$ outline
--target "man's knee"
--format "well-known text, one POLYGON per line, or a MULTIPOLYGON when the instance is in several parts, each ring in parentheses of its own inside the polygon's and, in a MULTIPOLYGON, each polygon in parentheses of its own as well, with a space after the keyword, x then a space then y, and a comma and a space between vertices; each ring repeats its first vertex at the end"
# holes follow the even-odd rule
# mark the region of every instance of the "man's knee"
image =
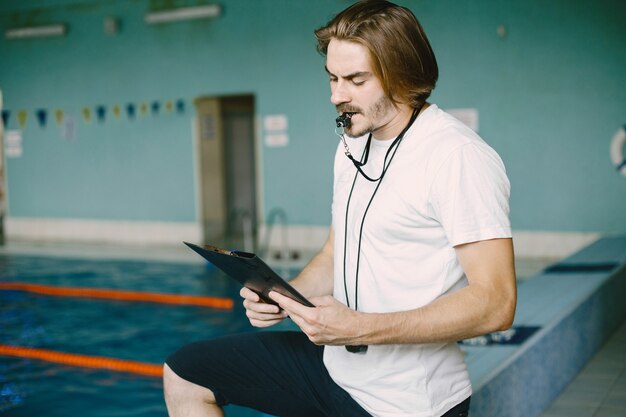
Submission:
POLYGON ((177 375, 167 364, 164 364, 163 373, 163 383, 166 402, 170 403, 178 401, 200 401, 207 404, 215 404, 216 402, 213 392, 207 388, 201 386, 186 380, 177 375))

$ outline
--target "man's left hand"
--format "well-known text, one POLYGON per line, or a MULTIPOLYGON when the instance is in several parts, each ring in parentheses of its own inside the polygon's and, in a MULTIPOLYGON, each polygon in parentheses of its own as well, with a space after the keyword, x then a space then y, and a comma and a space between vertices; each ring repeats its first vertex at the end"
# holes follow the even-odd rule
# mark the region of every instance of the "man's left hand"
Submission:
POLYGON ((347 307, 331 296, 314 297, 309 300, 317 307, 307 307, 295 301, 276 292, 272 291, 268 295, 281 306, 315 345, 352 345, 361 344, 359 340, 362 314, 347 307))

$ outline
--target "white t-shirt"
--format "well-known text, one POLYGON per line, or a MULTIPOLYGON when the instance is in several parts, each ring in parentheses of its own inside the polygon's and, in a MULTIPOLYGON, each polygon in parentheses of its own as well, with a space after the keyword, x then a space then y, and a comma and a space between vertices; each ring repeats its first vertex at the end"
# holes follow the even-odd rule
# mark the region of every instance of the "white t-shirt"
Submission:
MULTIPOLYGON (((405 135, 367 212, 362 232, 358 279, 358 310, 365 312, 389 312, 415 309, 428 304, 442 295, 466 286, 467 280, 456 256, 454 245, 482 240, 511 237, 508 202, 510 187, 503 164, 497 153, 470 129, 435 105, 430 105, 417 119, 405 135)), ((349 353, 343 346, 325 346, 324 362, 332 378, 372 415, 388 417, 438 417, 471 395, 471 386, 462 354, 456 343, 410 345, 374 345, 364 354, 349 353)), ((347 204, 356 171, 340 143, 336 154, 332 216, 335 235, 334 250, 334 297, 346 304, 344 284, 344 235, 347 204)), ((369 182, 359 174, 349 203, 345 275, 350 307, 355 308, 355 283, 359 236, 363 215, 378 183, 369 182)), ((372 139, 369 160, 363 169, 371 178, 379 178, 385 155, 393 140, 379 141, 372 139)), ((358 161, 363 152, 368 137, 347 138, 351 153, 358 161)))

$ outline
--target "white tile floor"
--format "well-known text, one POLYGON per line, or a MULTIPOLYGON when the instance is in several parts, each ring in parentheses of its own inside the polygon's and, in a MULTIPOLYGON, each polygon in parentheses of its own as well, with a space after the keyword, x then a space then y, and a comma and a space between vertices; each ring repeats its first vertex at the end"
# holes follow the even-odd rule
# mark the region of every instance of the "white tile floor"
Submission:
POLYGON ((571 383, 540 417, 626 417, 626 320, 571 383))

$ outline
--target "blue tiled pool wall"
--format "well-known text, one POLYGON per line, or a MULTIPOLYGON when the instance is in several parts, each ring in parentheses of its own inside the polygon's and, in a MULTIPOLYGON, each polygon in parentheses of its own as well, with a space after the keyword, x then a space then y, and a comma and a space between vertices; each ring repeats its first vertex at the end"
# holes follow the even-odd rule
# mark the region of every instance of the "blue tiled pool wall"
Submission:
MULTIPOLYGON (((623 321, 626 316, 626 238, 607 238, 599 241, 562 262, 563 265, 586 265, 588 268, 556 268, 558 277, 549 269, 524 285, 532 285, 553 292, 547 298, 553 297, 556 305, 559 298, 566 298, 566 292, 576 292, 571 286, 585 279, 589 284, 589 294, 577 302, 573 301, 571 311, 563 310, 549 317, 537 318, 544 321, 542 329, 526 343, 510 355, 507 363, 501 364, 501 369, 494 371, 492 377, 477 387, 473 396, 471 412, 474 417, 533 417, 539 415, 554 400, 623 321), (594 268, 591 264, 615 264, 610 268, 594 268), (559 281, 559 285, 551 285, 550 280, 559 281), (593 281, 599 281, 598 285, 594 287, 593 281), (573 283, 567 284, 569 278, 573 283)), ((555 313, 548 308, 546 312, 555 313)))

